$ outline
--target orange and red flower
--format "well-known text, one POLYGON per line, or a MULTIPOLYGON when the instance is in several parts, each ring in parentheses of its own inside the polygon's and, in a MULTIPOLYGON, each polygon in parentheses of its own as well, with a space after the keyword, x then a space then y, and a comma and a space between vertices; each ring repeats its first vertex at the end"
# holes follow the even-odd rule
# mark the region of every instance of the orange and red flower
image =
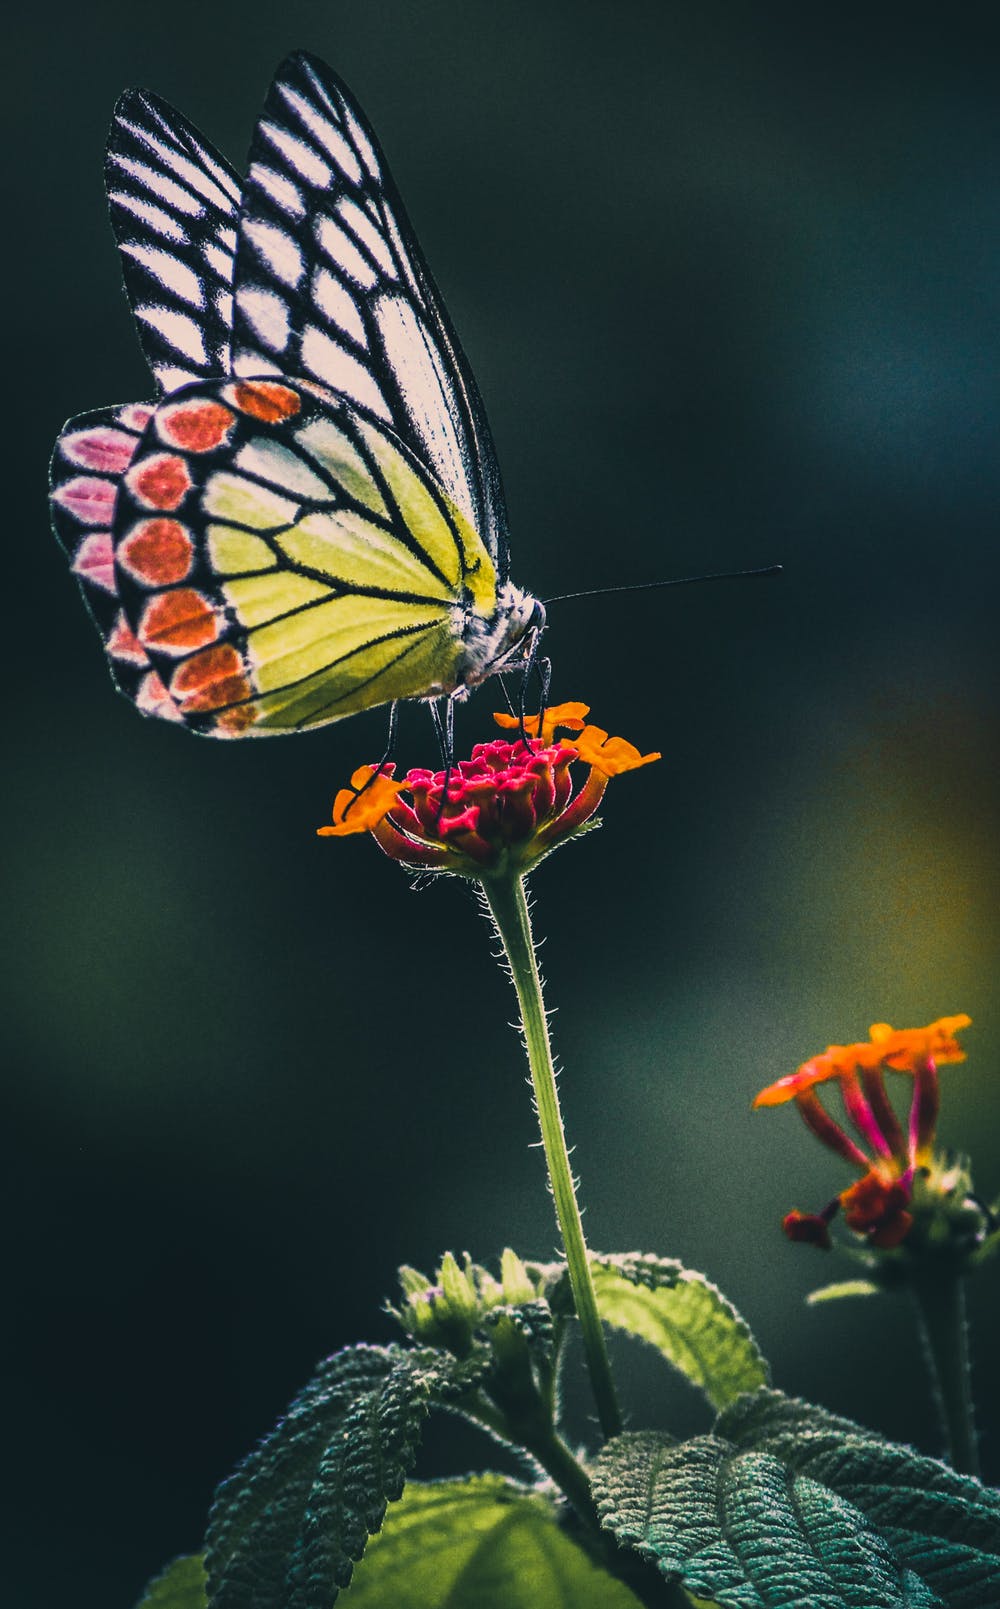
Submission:
MULTIPOLYGON (((413 769, 397 782, 388 764, 376 776, 374 766, 360 767, 352 777, 352 788, 339 791, 334 803, 332 824, 317 829, 321 836, 340 836, 369 831, 386 854, 414 870, 447 871, 478 878, 509 873, 521 875, 552 849, 590 824, 605 792, 609 778, 659 759, 659 754, 642 755, 632 744, 586 722, 587 705, 564 703, 524 720, 524 736, 476 744, 469 759, 440 770, 413 769), (572 768, 581 761, 590 769, 577 787, 572 768), (559 728, 573 733, 569 740, 555 737, 559 728)), ((521 723, 516 716, 496 715, 499 727, 520 731, 521 723)))
POLYGON ((899 1246, 912 1226, 911 1204, 914 1176, 931 1163, 939 1102, 938 1064, 965 1060, 965 1053, 955 1036, 972 1022, 966 1014, 941 1018, 924 1028, 895 1030, 883 1022, 872 1025, 868 1042, 831 1046, 756 1095, 754 1107, 773 1107, 794 1100, 809 1129, 860 1172, 861 1177, 838 1194, 820 1214, 791 1211, 783 1222, 788 1237, 830 1249, 829 1223, 842 1207, 848 1226, 878 1250, 899 1246), (910 1076, 913 1085, 908 1121, 905 1130, 894 1110, 885 1087, 886 1069, 910 1076), (818 1086, 836 1082, 847 1117, 861 1144, 852 1139, 819 1100, 818 1086))

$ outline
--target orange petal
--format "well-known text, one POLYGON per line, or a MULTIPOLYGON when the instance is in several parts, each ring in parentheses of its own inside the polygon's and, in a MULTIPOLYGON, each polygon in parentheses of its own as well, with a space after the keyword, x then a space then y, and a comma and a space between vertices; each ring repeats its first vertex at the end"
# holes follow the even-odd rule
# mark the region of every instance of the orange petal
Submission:
MULTIPOLYGON (((556 730, 561 727, 575 732, 584 728, 584 719, 589 712, 589 706, 576 700, 546 707, 541 725, 541 737, 546 746, 550 745, 556 730)), ((506 730, 520 729, 521 721, 519 717, 505 712, 494 712, 494 719, 497 725, 506 730)), ((532 736, 539 736, 539 715, 525 715, 524 728, 532 736)))
POLYGON ((636 747, 623 738, 609 736, 607 732, 593 725, 587 725, 572 740, 582 759, 603 775, 610 777, 638 768, 661 758, 659 751, 643 756, 636 747))
POLYGON ((870 1031, 873 1040, 879 1047, 882 1056, 889 1066, 898 1071, 913 1071, 914 1062, 930 1056, 938 1063, 952 1063, 966 1060, 966 1053, 955 1037, 957 1032, 971 1025, 971 1018, 963 1013, 938 1019, 924 1028, 900 1030, 892 1030, 888 1024, 875 1024, 870 1031))
POLYGON ((836 1070, 828 1061, 827 1057, 821 1055, 801 1065, 794 1073, 787 1075, 759 1092, 752 1104, 754 1109, 762 1107, 772 1107, 787 1103, 806 1090, 837 1075, 836 1070))
POLYGON ((832 1073, 848 1076, 854 1074, 857 1070, 867 1068, 874 1069, 880 1066, 885 1058, 884 1043, 857 1042, 847 1045, 829 1045, 824 1057, 829 1063, 832 1073))
POLYGON ((351 788, 341 789, 336 796, 333 807, 333 824, 316 829, 319 836, 345 836, 369 831, 380 823, 393 807, 397 797, 405 785, 383 774, 372 779, 374 767, 364 766, 355 771, 351 780, 351 788))

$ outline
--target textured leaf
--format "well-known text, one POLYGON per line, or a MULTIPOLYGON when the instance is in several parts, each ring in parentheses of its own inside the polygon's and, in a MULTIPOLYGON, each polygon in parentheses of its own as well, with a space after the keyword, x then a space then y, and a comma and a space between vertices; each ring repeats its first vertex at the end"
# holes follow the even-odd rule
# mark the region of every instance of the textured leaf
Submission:
POLYGON ((715 1430, 737 1446, 773 1453, 793 1470, 824 1483, 865 1513, 905 1565, 918 1572, 949 1609, 1000 1609, 1000 1492, 951 1469, 948 1465, 898 1444, 886 1442, 851 1421, 769 1389, 743 1399, 718 1417, 715 1430))
POLYGON ((206 1578, 202 1555, 190 1555, 178 1558, 165 1568, 148 1586, 136 1609, 207 1609, 206 1578))
POLYGON ((490 1357, 485 1348, 462 1362, 438 1351, 357 1346, 327 1358, 275 1428, 218 1489, 209 1520, 206 1561, 211 1609, 328 1609, 347 1582, 369 1536, 381 1526, 387 1502, 399 1498, 415 1455, 422 1423, 432 1405, 453 1401, 485 1374, 490 1357))
POLYGON ((605 1322, 649 1342, 707 1396, 714 1407, 723 1408, 741 1394, 767 1384, 769 1370, 744 1320, 718 1289, 698 1273, 686 1269, 681 1263, 649 1254, 633 1253, 592 1257, 591 1262, 598 1307, 605 1322))
POLYGON ((382 1531, 372 1540, 344 1601, 345 1609, 516 1609, 636 1609, 640 1603, 631 1591, 593 1562, 581 1548, 557 1527, 552 1502, 498 1476, 480 1476, 461 1481, 409 1485, 399 1503, 391 1508, 382 1531))
POLYGON ((914 1573, 902 1569, 885 1543, 852 1504, 809 1477, 792 1473, 775 1455, 740 1451, 713 1435, 678 1444, 655 1432, 621 1436, 607 1444, 594 1467, 594 1492, 604 1525, 623 1543, 656 1562, 664 1577, 680 1578, 688 1593, 732 1609, 894 1609, 930 1609, 939 1602, 914 1573))

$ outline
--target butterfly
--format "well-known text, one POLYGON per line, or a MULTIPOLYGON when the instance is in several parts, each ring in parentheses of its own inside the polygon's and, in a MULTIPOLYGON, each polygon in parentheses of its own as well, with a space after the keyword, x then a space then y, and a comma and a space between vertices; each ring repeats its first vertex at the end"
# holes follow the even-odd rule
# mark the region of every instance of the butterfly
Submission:
POLYGON ((457 699, 504 667, 530 665, 545 618, 543 604, 509 581, 507 521, 496 456, 481 399, 372 132, 351 93, 318 58, 296 52, 279 67, 254 133, 245 183, 182 115, 151 93, 130 89, 118 102, 106 151, 107 194, 128 297, 159 395, 153 402, 100 409, 69 421, 55 445, 51 490, 52 522, 100 632, 117 688, 143 712, 216 737, 274 734, 320 726, 370 707, 407 699, 457 699))

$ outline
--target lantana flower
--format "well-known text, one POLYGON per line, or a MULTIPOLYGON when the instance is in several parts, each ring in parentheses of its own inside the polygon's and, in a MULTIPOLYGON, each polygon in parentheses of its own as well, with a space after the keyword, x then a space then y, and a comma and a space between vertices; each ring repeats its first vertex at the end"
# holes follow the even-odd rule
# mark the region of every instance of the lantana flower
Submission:
MULTIPOLYGON (((322 837, 369 832, 387 855, 414 871, 449 872, 477 882, 516 991, 543 1148, 599 1422, 606 1438, 619 1435, 622 1425, 567 1146, 524 877, 553 849, 591 827, 610 778, 660 759, 588 722, 586 704, 564 703, 533 717, 497 715, 497 723, 509 736, 476 745, 470 757, 438 770, 413 769, 397 781, 392 765, 360 767, 334 800, 333 823, 317 830, 322 837)), ((456 1267, 442 1264, 440 1290, 418 1279, 407 1308, 414 1334, 425 1334, 444 1321, 461 1344, 484 1287, 470 1276, 464 1285, 456 1267), (465 1331, 453 1324, 464 1313, 465 1331)), ((520 1330, 498 1326, 490 1337, 497 1357, 505 1346, 523 1346, 520 1330)))
POLYGON ((524 874, 552 849, 591 825, 611 777, 661 758, 657 753, 643 755, 631 743, 587 722, 588 705, 570 701, 524 719, 525 742, 518 717, 499 713, 494 717, 499 727, 518 734, 475 745, 469 759, 455 762, 449 770, 412 769, 397 781, 393 765, 360 767, 334 801, 332 824, 317 829, 320 836, 342 836, 369 831, 386 854, 414 870, 450 872, 477 879, 524 874), (588 768, 581 780, 573 769, 581 764, 588 768), (570 738, 556 737, 558 730, 570 732, 570 738))
MULTIPOLYGON (((917 1179, 928 1180, 935 1166, 934 1143, 939 1103, 938 1065, 966 1059, 956 1035, 972 1021, 964 1014, 941 1018, 923 1028, 895 1030, 883 1022, 872 1025, 868 1042, 831 1046, 758 1094, 753 1107, 771 1107, 794 1101, 809 1130, 857 1170, 861 1177, 839 1193, 820 1213, 789 1212, 782 1225, 789 1238, 830 1249, 829 1225, 840 1208, 849 1228, 878 1250, 890 1250, 905 1241, 914 1224, 914 1189, 917 1179), (910 1077, 912 1088, 908 1120, 904 1128, 891 1103, 884 1083, 887 1070, 910 1077), (860 1143, 853 1139, 820 1101, 820 1087, 836 1084, 848 1120, 860 1143)), ((947 1189, 947 1173, 941 1168, 942 1186, 947 1189)))

